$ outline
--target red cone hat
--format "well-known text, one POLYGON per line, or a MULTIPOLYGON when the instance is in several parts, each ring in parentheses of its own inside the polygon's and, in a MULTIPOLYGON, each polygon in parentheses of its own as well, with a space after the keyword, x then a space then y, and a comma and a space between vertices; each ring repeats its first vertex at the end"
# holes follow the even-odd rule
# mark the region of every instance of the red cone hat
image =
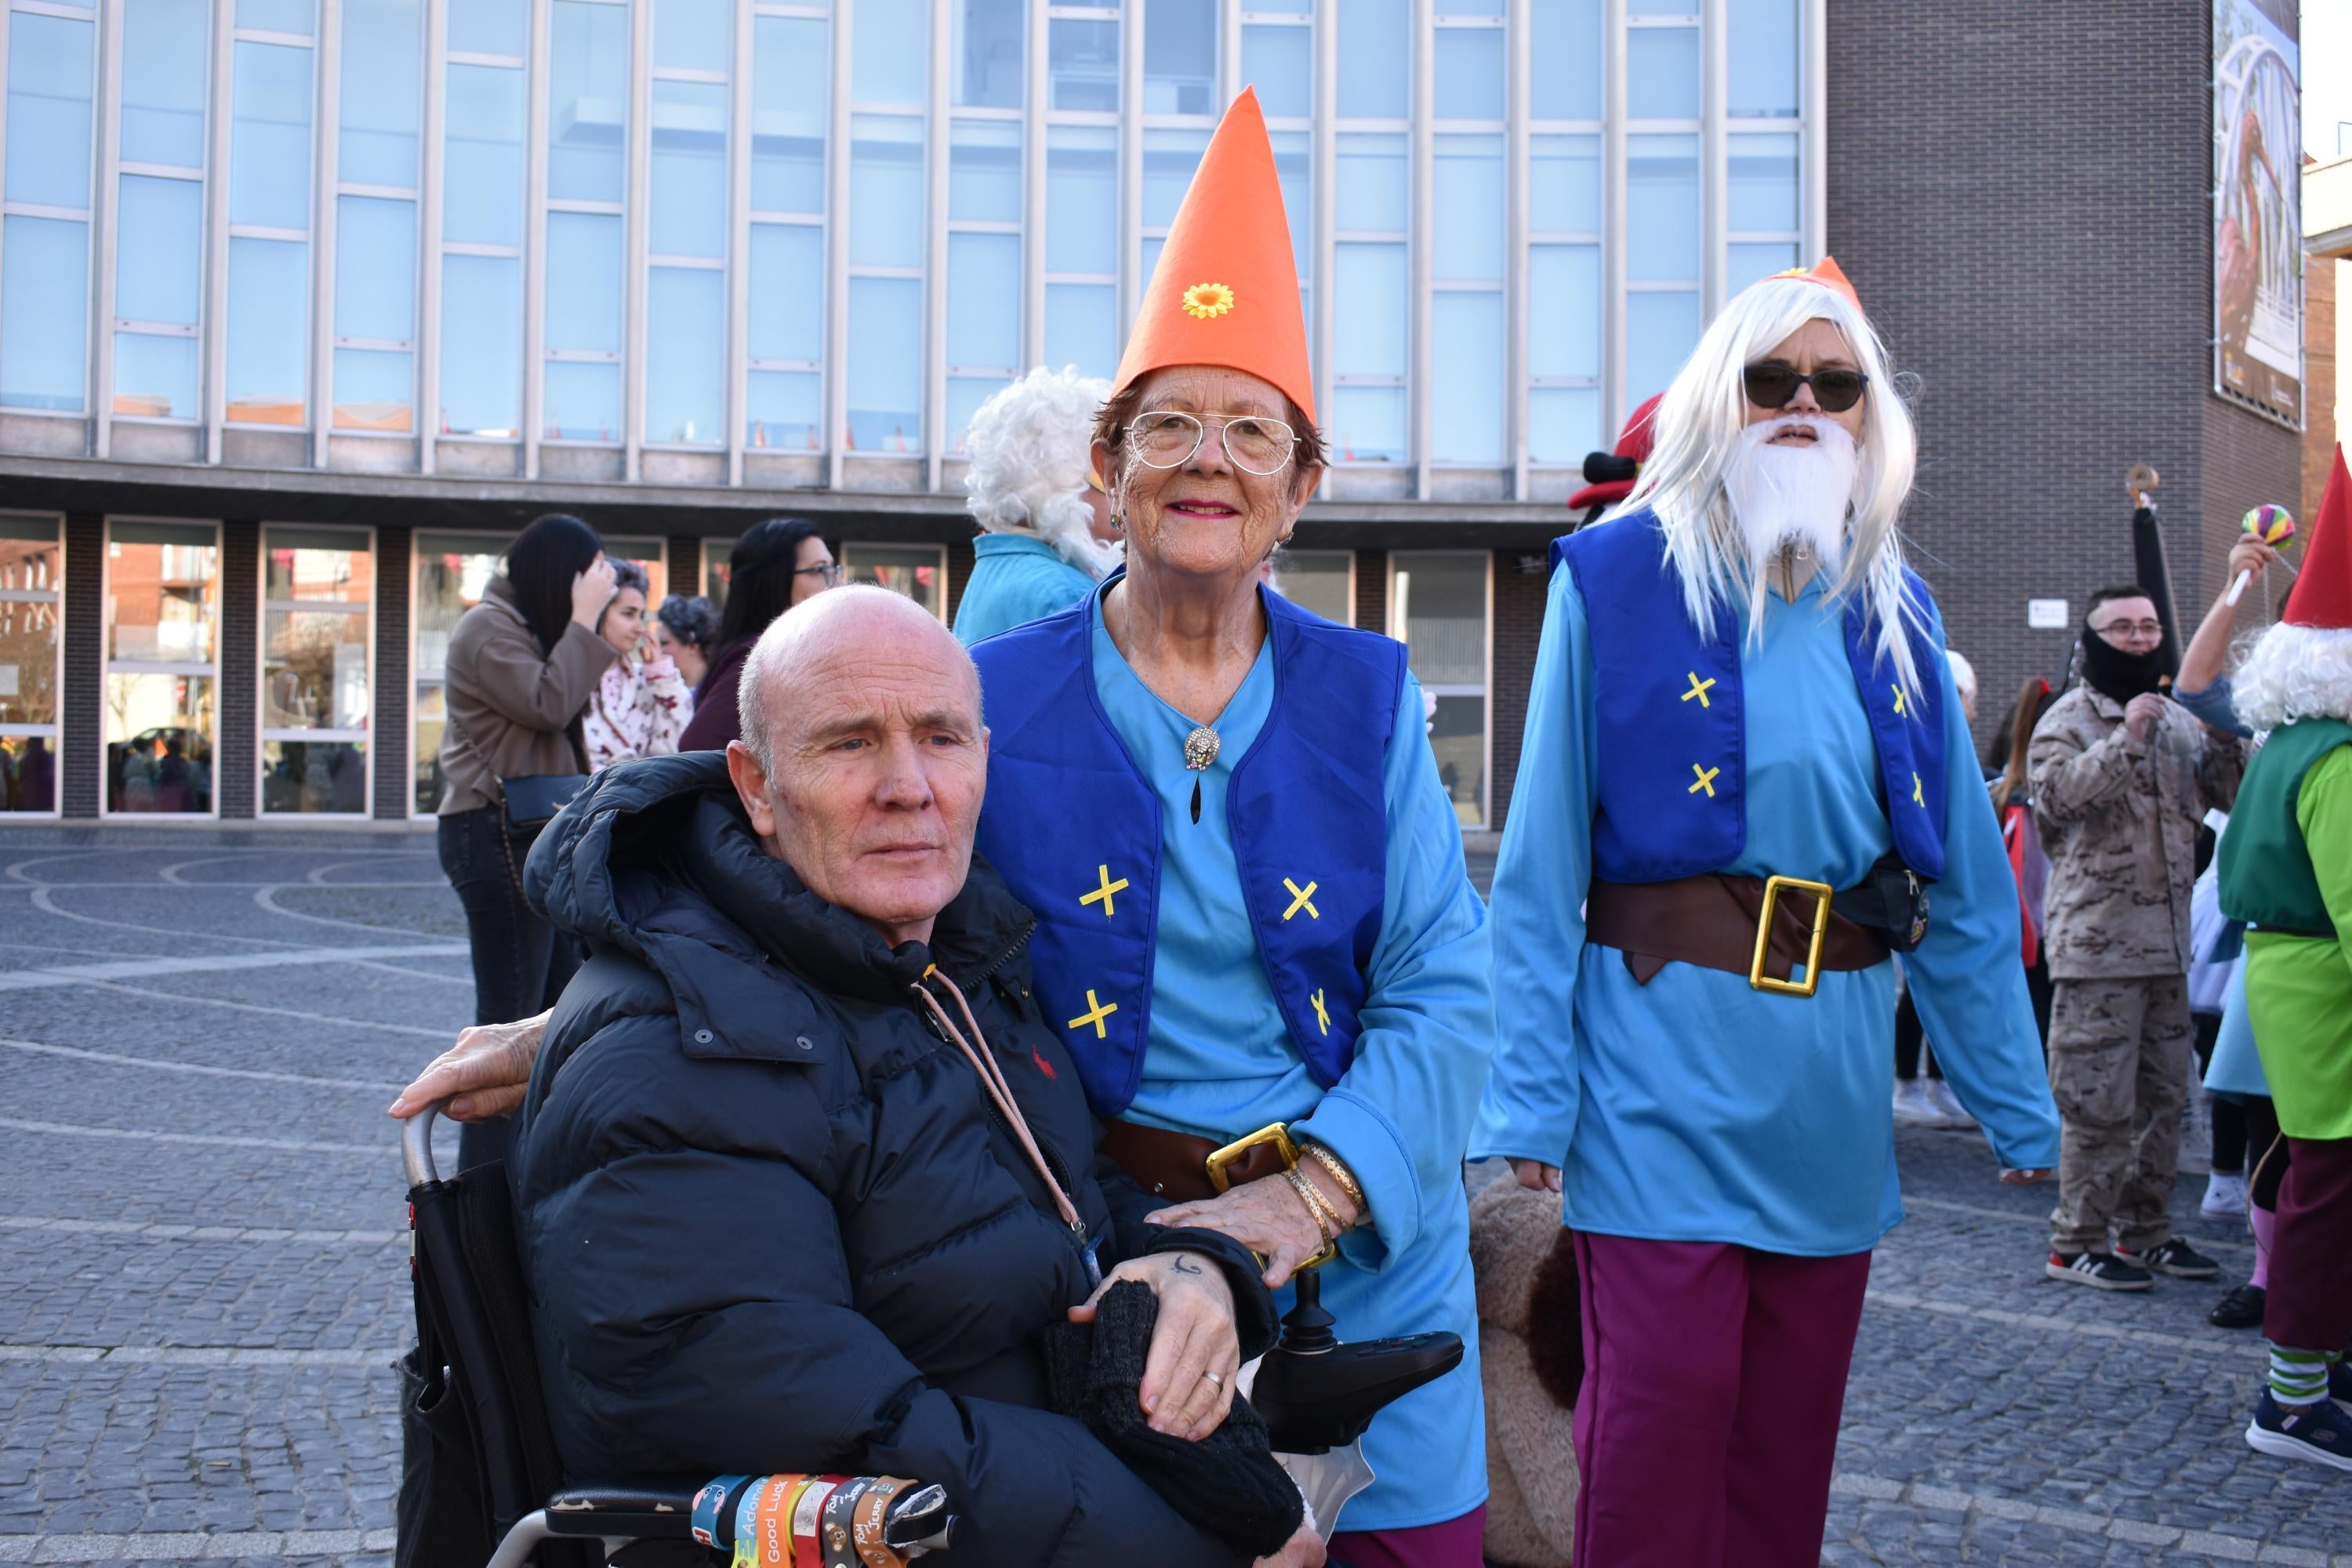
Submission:
POLYGON ((1153 370, 1185 364, 1215 365, 1256 375, 1286 394, 1311 422, 1316 415, 1295 257, 1270 142, 1254 89, 1245 89, 1229 107, 1204 155, 1173 221, 1136 320, 1114 384, 1119 393, 1153 370))
POLYGON ((2319 510, 2305 546, 2300 574, 2284 607, 2283 621, 2308 627, 2336 629, 2352 628, 2352 475, 2348 475, 2341 444, 2336 448, 2319 510))
MULTIPOLYGON (((1654 449, 1655 412, 1663 398, 1663 393, 1654 395, 1635 408, 1628 419, 1612 450, 1615 457, 1633 459, 1637 467, 1647 464, 1654 449)), ((1627 498, 1636 482, 1635 478, 1589 483, 1570 496, 1567 504, 1570 510, 1582 510, 1594 506, 1614 505, 1627 498)))

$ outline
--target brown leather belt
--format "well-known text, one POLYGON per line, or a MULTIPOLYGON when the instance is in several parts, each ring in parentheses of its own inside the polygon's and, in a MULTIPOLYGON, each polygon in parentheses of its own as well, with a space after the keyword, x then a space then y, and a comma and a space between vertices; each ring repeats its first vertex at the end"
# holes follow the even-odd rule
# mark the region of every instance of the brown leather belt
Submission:
MULTIPOLYGON (((1683 962, 1748 976, 1751 973, 1759 927, 1766 900, 1766 883, 1759 879, 1712 874, 1656 883, 1622 884, 1595 879, 1590 884, 1586 912, 1587 942, 1618 949, 1637 983, 1645 986, 1667 962, 1683 962)), ((1762 973, 1784 983, 1810 952, 1817 898, 1811 891, 1783 888, 1776 900, 1762 973)), ((1822 971, 1857 971, 1873 967, 1885 959, 1890 951, 1883 935, 1832 911, 1824 935, 1820 967, 1822 971)))
MULTIPOLYGON (((1146 1192, 1175 1203, 1203 1202, 1218 1194, 1207 1173, 1206 1160, 1223 1145, 1211 1140, 1116 1120, 1105 1122, 1099 1150, 1125 1170, 1146 1192)), ((1271 1142, 1250 1147, 1226 1167, 1231 1186, 1281 1173, 1286 1167, 1280 1152, 1271 1142)))

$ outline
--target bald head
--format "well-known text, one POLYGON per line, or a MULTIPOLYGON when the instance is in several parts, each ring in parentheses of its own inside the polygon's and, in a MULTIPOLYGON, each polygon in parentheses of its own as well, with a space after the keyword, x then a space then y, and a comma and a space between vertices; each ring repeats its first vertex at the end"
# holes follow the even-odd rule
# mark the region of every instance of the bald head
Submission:
POLYGON ((772 622, 745 664, 738 690, 743 739, 729 748, 730 772, 755 832, 814 893, 877 926, 893 942, 929 939, 933 916, 963 887, 985 783, 986 742, 977 671, 970 658, 936 617, 905 596, 876 587, 850 587, 821 595, 772 622))
POLYGON ((738 687, 740 732, 764 766, 773 766, 775 737, 794 713, 807 711, 809 689, 839 679, 843 664, 885 649, 933 674, 953 674, 971 702, 975 724, 980 713, 980 682, 975 665, 942 623, 908 596, 872 585, 852 585, 818 595, 772 622, 747 659, 738 687))

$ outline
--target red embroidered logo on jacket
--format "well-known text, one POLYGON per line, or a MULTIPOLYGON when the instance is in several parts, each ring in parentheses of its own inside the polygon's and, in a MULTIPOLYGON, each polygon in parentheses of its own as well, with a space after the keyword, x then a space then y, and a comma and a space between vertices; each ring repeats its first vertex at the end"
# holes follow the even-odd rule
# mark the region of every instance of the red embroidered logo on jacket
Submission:
POLYGON ((1054 1067, 1041 1054, 1033 1048, 1033 1059, 1040 1071, 1050 1079, 1057 1079, 1058 1076, 1054 1067))

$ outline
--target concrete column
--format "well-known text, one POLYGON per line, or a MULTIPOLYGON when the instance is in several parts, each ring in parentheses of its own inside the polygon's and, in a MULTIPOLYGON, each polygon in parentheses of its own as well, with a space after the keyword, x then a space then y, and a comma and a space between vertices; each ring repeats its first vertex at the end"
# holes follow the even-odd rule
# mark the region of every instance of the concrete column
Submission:
POLYGON ((221 604, 218 658, 220 673, 215 697, 216 732, 213 766, 213 799, 215 811, 223 820, 250 820, 257 816, 258 639, 259 628, 259 523, 250 520, 225 520, 222 524, 221 604))
POLYGON ((74 512, 66 515, 64 528, 65 569, 62 609, 63 668, 59 706, 58 785, 61 816, 68 819, 95 819, 103 795, 104 753, 103 647, 104 517, 96 512, 74 512))
POLYGON ((374 658, 374 716, 373 723, 373 816, 380 821, 402 821, 409 816, 411 769, 411 598, 414 576, 412 531, 405 525, 386 522, 378 527, 376 538, 377 594, 374 658))

